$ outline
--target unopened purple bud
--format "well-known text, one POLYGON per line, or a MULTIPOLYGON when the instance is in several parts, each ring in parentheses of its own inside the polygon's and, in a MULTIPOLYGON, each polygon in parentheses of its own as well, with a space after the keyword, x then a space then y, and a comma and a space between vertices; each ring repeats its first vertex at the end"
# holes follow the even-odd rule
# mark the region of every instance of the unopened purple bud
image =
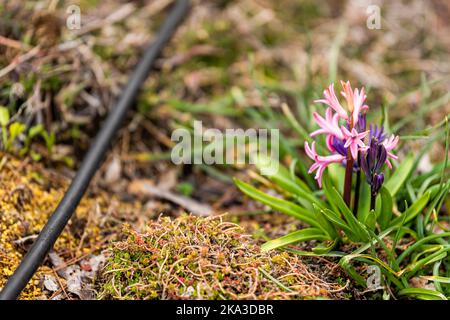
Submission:
POLYGON ((374 172, 378 172, 382 169, 381 168, 386 161, 387 157, 387 152, 384 146, 381 143, 376 146, 376 154, 374 160, 374 166, 373 170, 374 172))
MULTIPOLYGON (((382 167, 386 161, 387 157, 387 153, 386 149, 383 145, 377 138, 373 138, 370 142, 369 148, 363 155, 361 158, 361 167, 365 174, 367 183, 371 186, 372 194, 375 195, 378 193, 384 181, 384 175, 381 171, 382 167)), ((371 126, 371 130, 373 129, 371 126)), ((374 130, 377 131, 377 129, 374 130)))
POLYGON ((358 121, 356 126, 356 130, 360 133, 366 131, 366 114, 364 113, 359 113, 358 117, 358 121))
POLYGON ((377 140, 375 141, 382 143, 385 138, 384 132, 384 128, 382 125, 379 129, 377 125, 372 126, 372 123, 370 126, 369 141, 369 145, 372 141, 373 140, 377 140))
POLYGON ((369 184, 371 183, 371 176, 372 176, 367 159, 367 153, 361 156, 361 160, 360 162, 362 171, 365 173, 366 179, 369 184))
POLYGON ((378 193, 380 189, 384 181, 384 174, 382 173, 375 173, 372 180, 372 186, 371 190, 373 195, 379 194, 378 193))

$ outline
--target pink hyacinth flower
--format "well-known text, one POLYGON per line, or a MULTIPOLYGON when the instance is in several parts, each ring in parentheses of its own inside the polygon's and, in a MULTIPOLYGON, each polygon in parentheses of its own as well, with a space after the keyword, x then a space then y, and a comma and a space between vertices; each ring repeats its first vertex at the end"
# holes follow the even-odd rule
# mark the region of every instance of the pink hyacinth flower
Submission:
POLYGON ((332 108, 327 108, 325 116, 325 119, 316 112, 313 113, 313 116, 317 124, 321 128, 311 133, 310 136, 313 137, 320 134, 326 134, 330 135, 335 136, 340 139, 344 139, 344 135, 339 127, 339 116, 337 113, 333 115, 332 108))
POLYGON ((363 149, 367 148, 362 140, 369 132, 370 131, 366 131, 361 133, 359 133, 354 127, 350 132, 346 127, 342 126, 342 130, 345 136, 346 141, 344 145, 345 148, 350 148, 351 154, 353 159, 356 160, 358 154, 358 150, 359 148, 363 149))
POLYGON ((369 108, 368 106, 364 104, 366 97, 364 86, 360 91, 357 89, 353 90, 349 81, 345 82, 341 81, 341 84, 344 90, 341 92, 342 96, 346 99, 349 111, 351 112, 353 126, 356 126, 360 112, 369 108))
POLYGON ((313 142, 310 149, 308 142, 305 142, 305 148, 306 154, 316 162, 309 168, 309 174, 317 170, 315 177, 315 179, 318 183, 319 187, 322 188, 322 178, 324 171, 329 164, 336 163, 341 163, 346 157, 339 154, 328 156, 321 156, 317 154, 315 147, 315 142, 313 142))
POLYGON ((313 101, 316 103, 323 103, 327 105, 337 112, 341 118, 345 119, 343 120, 348 120, 348 115, 346 111, 341 105, 339 102, 334 90, 334 84, 330 84, 330 86, 323 92, 325 99, 320 99, 313 101))
MULTIPOLYGON (((387 152, 387 157, 396 160, 398 159, 398 156, 397 156, 391 152, 391 151, 397 147, 399 140, 399 136, 397 136, 391 135, 391 136, 383 141, 383 145, 385 148, 387 152)), ((390 169, 392 169, 392 165, 389 160, 390 159, 386 159, 386 163, 390 169)))

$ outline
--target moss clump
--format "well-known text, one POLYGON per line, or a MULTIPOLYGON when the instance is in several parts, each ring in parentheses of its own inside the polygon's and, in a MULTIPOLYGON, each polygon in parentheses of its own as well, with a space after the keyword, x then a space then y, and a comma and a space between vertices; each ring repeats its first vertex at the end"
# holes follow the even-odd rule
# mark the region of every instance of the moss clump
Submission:
POLYGON ((325 297, 336 298, 341 289, 337 283, 329 283, 318 275, 311 272, 300 260, 298 256, 279 252, 261 252, 260 247, 248 235, 244 235, 240 226, 223 220, 221 216, 204 218, 185 215, 173 220, 167 217, 161 217, 156 221, 148 224, 143 233, 134 231, 128 225, 123 228, 128 238, 124 241, 115 243, 109 251, 107 262, 97 282, 100 299, 275 299, 325 297))

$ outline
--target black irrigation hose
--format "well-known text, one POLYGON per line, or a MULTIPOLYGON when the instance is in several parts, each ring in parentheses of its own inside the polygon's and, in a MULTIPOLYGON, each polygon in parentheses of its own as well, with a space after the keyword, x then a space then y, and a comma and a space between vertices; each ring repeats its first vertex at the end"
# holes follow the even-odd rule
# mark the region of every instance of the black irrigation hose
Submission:
POLYGON ((115 134, 119 129, 127 111, 133 103, 141 85, 147 77, 161 51, 168 42, 179 24, 187 14, 189 9, 189 0, 178 0, 162 26, 156 39, 145 52, 139 63, 130 77, 129 82, 116 105, 111 111, 92 145, 86 155, 78 171, 66 193, 53 214, 45 225, 32 247, 23 259, 0 293, 0 300, 11 300, 16 299, 27 284, 37 269, 41 264, 68 222, 86 190, 93 176, 104 158, 105 153, 108 149, 115 134))

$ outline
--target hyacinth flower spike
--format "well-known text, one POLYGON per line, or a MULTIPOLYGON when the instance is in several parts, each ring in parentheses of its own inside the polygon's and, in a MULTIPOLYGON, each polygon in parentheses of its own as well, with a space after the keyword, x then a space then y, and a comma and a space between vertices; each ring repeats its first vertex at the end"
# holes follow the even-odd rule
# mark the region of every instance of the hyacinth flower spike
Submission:
POLYGON ((322 187, 322 179, 324 171, 330 164, 337 163, 346 166, 343 199, 350 208, 352 189, 352 172, 357 171, 355 195, 353 210, 356 213, 358 207, 359 193, 361 178, 361 169, 365 174, 367 183, 371 186, 371 206, 373 210, 376 197, 384 181, 384 175, 381 169, 386 162, 387 167, 392 168, 389 159, 399 159, 393 152, 399 141, 399 137, 393 135, 389 137, 385 135, 383 127, 369 125, 370 129, 366 131, 366 111, 370 108, 365 104, 366 96, 365 89, 352 89, 350 83, 341 81, 342 89, 341 94, 346 99, 347 111, 340 103, 335 93, 333 83, 324 92, 324 99, 315 100, 315 102, 326 104, 328 107, 323 118, 319 113, 314 112, 313 116, 319 128, 311 133, 311 138, 321 134, 326 135, 326 144, 332 155, 318 155, 315 148, 315 141, 310 145, 305 143, 305 152, 314 162, 308 172, 316 172, 315 178, 320 188, 322 187))

